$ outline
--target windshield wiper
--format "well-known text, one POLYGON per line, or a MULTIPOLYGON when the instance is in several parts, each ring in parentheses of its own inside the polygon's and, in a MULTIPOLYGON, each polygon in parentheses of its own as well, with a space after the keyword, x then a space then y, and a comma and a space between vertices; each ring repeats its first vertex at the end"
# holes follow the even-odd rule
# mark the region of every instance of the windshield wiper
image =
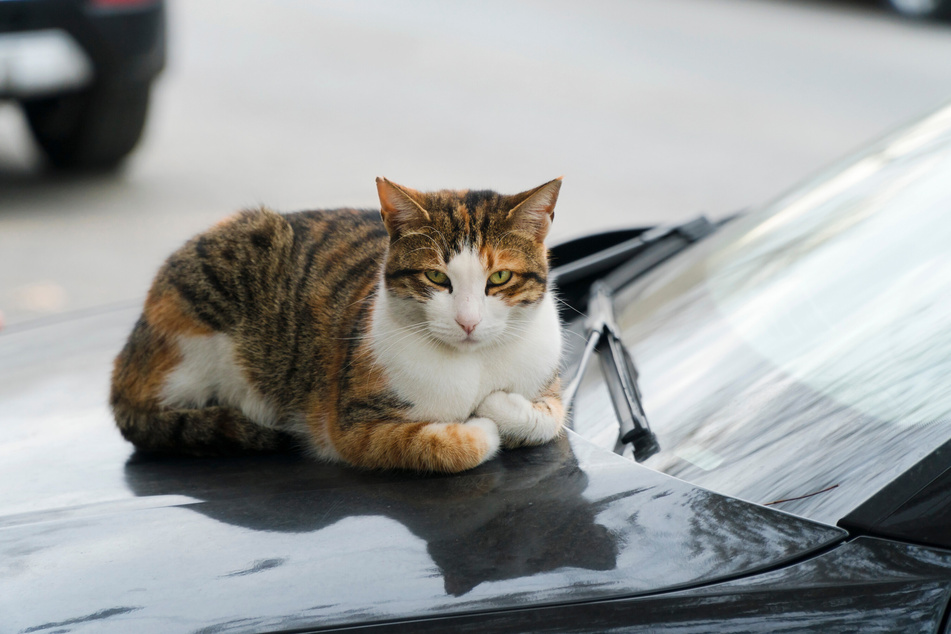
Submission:
POLYGON ((647 230, 635 237, 556 267, 551 272, 560 287, 595 277, 604 281, 614 291, 651 268, 716 230, 719 225, 701 216, 688 222, 674 226, 662 226, 647 230))
POLYGON ((588 336, 578 372, 565 391, 565 402, 572 402, 592 353, 598 353, 608 389, 619 423, 619 433, 614 449, 615 453, 622 454, 629 443, 632 447, 634 458, 639 463, 660 451, 656 436, 651 430, 642 406, 641 396, 637 383, 638 374, 634 362, 621 340, 619 330, 614 319, 612 293, 605 283, 598 281, 591 288, 589 303, 589 314, 587 324, 588 336))
POLYGON ((613 450, 621 455, 629 444, 632 448, 634 459, 640 463, 660 451, 659 444, 648 423, 637 382, 638 372, 631 356, 621 341, 620 331, 615 321, 613 305, 613 293, 654 267, 715 231, 719 226, 702 216, 683 224, 671 227, 659 227, 609 249, 558 268, 557 277, 560 284, 594 273, 599 268, 616 267, 591 285, 588 292, 588 307, 586 323, 586 344, 575 376, 565 389, 564 402, 572 403, 592 354, 598 353, 606 383, 619 423, 619 433, 613 450), (619 260, 624 262, 617 266, 619 260))

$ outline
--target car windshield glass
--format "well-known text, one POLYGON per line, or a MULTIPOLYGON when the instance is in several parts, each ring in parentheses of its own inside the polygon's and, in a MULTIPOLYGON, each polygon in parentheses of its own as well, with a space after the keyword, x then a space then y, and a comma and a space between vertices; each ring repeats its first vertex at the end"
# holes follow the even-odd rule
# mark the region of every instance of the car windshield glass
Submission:
POLYGON ((615 309, 622 336, 638 367, 644 408, 661 449, 645 465, 714 490, 833 524, 951 436, 951 111, 950 107, 757 212, 734 221, 681 256, 648 273, 616 294, 615 309))

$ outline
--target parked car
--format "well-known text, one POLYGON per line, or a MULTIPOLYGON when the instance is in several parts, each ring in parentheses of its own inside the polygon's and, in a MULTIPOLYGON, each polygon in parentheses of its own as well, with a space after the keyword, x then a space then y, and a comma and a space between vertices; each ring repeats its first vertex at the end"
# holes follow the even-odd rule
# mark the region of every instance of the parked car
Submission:
POLYGON ((0 99, 14 100, 20 104, 34 138, 54 167, 65 169, 110 169, 116 167, 133 149, 141 136, 147 116, 151 85, 164 66, 166 57, 165 6, 163 0, 0 0, 0 99))
POLYGON ((946 19, 951 16, 951 2, 948 0, 884 0, 885 4, 894 11, 902 15, 913 18, 933 18, 946 19))
POLYGON ((214 459, 161 459, 135 453, 115 429, 106 402, 110 362, 138 314, 139 302, 52 321, 12 325, 0 338, 0 616, 4 632, 308 632, 320 631, 479 632, 947 632, 951 583, 951 202, 951 110, 950 106, 900 131, 759 210, 717 223, 701 219, 675 227, 637 228, 582 237, 551 249, 568 323, 567 396, 573 400, 572 432, 546 446, 507 451, 477 469, 453 476, 363 472, 290 454, 214 459))

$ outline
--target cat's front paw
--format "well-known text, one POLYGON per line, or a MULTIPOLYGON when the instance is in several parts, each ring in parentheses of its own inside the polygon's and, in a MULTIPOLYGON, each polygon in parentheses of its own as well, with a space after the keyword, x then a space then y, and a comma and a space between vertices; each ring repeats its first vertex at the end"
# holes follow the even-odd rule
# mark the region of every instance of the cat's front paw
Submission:
POLYGON ((497 424, 493 420, 483 417, 478 418, 471 418, 465 422, 466 426, 480 429, 484 434, 485 449, 484 450, 484 460, 488 460, 497 454, 502 442, 497 424))
POLYGON ((537 410, 531 401, 520 394, 501 391, 497 391, 488 395, 476 409, 476 415, 493 420, 498 425, 503 447, 510 448, 526 445, 536 445, 546 443, 558 435, 561 427, 559 422, 537 410))

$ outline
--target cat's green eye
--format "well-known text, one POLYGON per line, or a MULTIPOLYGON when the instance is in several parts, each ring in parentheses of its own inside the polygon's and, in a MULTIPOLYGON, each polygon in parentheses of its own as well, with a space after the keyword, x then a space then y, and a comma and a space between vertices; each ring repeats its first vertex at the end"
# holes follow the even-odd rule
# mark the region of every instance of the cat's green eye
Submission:
POLYGON ((496 286, 504 284, 511 278, 513 272, 506 270, 501 270, 495 272, 489 276, 489 283, 496 286))
POLYGON ((432 282, 439 285, 444 285, 448 283, 448 276, 443 272, 435 270, 430 270, 425 272, 425 276, 432 282))

